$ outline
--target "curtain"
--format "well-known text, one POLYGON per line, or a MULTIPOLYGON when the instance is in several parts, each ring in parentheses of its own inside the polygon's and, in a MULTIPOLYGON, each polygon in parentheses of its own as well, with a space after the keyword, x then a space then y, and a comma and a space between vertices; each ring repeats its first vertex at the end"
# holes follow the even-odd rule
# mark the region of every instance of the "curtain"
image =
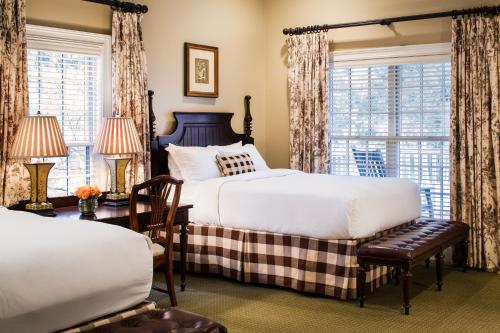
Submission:
POLYGON ((27 75, 27 57, 25 15, 25 0, 0 0, 0 130, 0 206, 7 206, 16 203, 20 200, 29 198, 29 176, 21 161, 8 159, 9 149, 13 143, 15 134, 21 119, 28 113, 27 75))
POLYGON ((451 215, 453 219, 465 222, 470 226, 469 263, 471 267, 499 273, 500 243, 500 132, 499 93, 499 81, 500 15, 475 15, 454 18, 452 25, 452 65, 451 120, 451 215))
POLYGON ((328 112, 327 107, 328 85, 328 65, 329 45, 326 31, 292 36, 287 37, 288 53, 288 75, 290 119, 290 165, 292 169, 315 173, 326 173, 328 169, 328 112))
POLYGON ((129 117, 133 119, 143 147, 143 152, 132 157, 132 162, 128 173, 127 191, 130 192, 131 186, 150 178, 150 152, 148 98, 147 91, 147 75, 146 58, 142 35, 141 23, 143 14, 122 11, 117 9, 113 11, 112 22, 112 46, 114 109, 112 113, 116 116, 129 117))

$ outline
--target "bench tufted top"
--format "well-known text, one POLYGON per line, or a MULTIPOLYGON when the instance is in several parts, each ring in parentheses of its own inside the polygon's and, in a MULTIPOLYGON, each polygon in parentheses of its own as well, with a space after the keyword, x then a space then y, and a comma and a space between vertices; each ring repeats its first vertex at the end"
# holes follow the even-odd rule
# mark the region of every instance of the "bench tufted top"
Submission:
POLYGON ((376 259, 396 261, 412 261, 424 255, 437 250, 441 250, 466 237, 469 229, 469 226, 462 222, 444 221, 422 221, 414 224, 364 244, 359 247, 358 252, 358 259, 376 259))

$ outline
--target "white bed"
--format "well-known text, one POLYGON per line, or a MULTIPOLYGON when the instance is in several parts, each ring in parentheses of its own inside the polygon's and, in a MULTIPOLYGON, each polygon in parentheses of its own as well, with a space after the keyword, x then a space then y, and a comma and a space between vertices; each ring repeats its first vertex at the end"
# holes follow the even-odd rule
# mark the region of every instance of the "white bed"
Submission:
POLYGON ((420 196, 418 186, 407 179, 338 176, 311 174, 285 169, 275 169, 258 171, 234 176, 213 178, 200 181, 187 181, 183 186, 181 201, 192 203, 194 207, 189 214, 194 223, 219 225, 225 227, 263 231, 305 236, 323 239, 358 239, 372 236, 376 233, 410 221, 420 216, 420 196))
POLYGON ((0 332, 48 332, 65 328, 114 312, 122 310, 144 301, 150 292, 153 272, 151 246, 146 237, 127 229, 102 223, 48 218, 41 217, 30 213, 10 211, 0 206, 0 332))

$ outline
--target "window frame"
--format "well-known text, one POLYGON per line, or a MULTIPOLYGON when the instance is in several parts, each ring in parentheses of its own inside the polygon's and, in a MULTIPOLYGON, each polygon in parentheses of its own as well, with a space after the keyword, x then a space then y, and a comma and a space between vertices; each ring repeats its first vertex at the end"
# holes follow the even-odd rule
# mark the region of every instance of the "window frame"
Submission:
MULTIPOLYGON (((437 43, 406 46, 389 47, 342 51, 334 51, 330 53, 330 67, 329 80, 333 80, 333 68, 346 68, 388 66, 388 74, 395 76, 388 79, 390 83, 398 80, 399 65, 410 64, 425 64, 451 61, 451 43, 437 43)), ((390 98, 387 102, 388 136, 376 135, 360 135, 352 134, 349 128, 349 134, 339 135, 329 134, 329 142, 344 141, 348 142, 359 141, 371 142, 376 141, 385 142, 387 156, 385 160, 387 176, 400 177, 399 152, 399 142, 412 141, 421 143, 426 142, 450 142, 450 136, 430 135, 397 135, 401 130, 401 126, 395 123, 401 120, 402 113, 392 103, 390 98)), ((388 88, 388 95, 399 99, 401 86, 390 84, 388 88)), ((329 97, 333 99, 334 90, 330 88, 329 97)), ((441 189, 445 179, 441 180, 441 189)), ((370 74, 367 82, 370 82, 370 74)), ((349 171, 349 161, 347 167, 349 171)), ((370 85, 367 90, 370 91, 370 85)))
MULTIPOLYGON (((111 36, 109 35, 43 26, 26 24, 26 34, 27 48, 50 51, 87 54, 88 55, 93 55, 98 57, 98 75, 101 87, 100 98, 100 105, 102 112, 101 117, 112 116, 112 82, 111 49, 111 36)), ((106 185, 106 180, 100 174, 99 170, 104 167, 100 156, 92 152, 93 157, 95 162, 94 177, 95 182, 102 187, 106 185)), ((80 144, 70 145, 68 147, 77 147, 82 145, 80 144)))

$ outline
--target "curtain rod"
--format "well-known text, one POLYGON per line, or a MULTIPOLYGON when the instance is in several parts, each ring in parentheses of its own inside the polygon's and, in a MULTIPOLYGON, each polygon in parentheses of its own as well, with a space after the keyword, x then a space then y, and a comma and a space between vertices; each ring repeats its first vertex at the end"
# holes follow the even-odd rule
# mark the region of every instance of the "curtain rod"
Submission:
POLYGON ((114 10, 119 10, 124 12, 141 13, 147 13, 149 8, 145 5, 137 4, 128 2, 124 2, 116 0, 82 0, 84 1, 96 3, 101 4, 108 5, 114 10))
POLYGON ((493 7, 483 7, 466 9, 424 14, 407 16, 395 17, 353 22, 349 23, 317 25, 304 27, 288 28, 283 29, 283 34, 288 35, 297 35, 314 32, 325 31, 332 29, 338 29, 343 28, 364 26, 373 25, 382 25, 387 26, 397 22, 420 20, 447 17, 455 17, 461 15, 488 14, 500 14, 500 6, 495 6, 493 7))

